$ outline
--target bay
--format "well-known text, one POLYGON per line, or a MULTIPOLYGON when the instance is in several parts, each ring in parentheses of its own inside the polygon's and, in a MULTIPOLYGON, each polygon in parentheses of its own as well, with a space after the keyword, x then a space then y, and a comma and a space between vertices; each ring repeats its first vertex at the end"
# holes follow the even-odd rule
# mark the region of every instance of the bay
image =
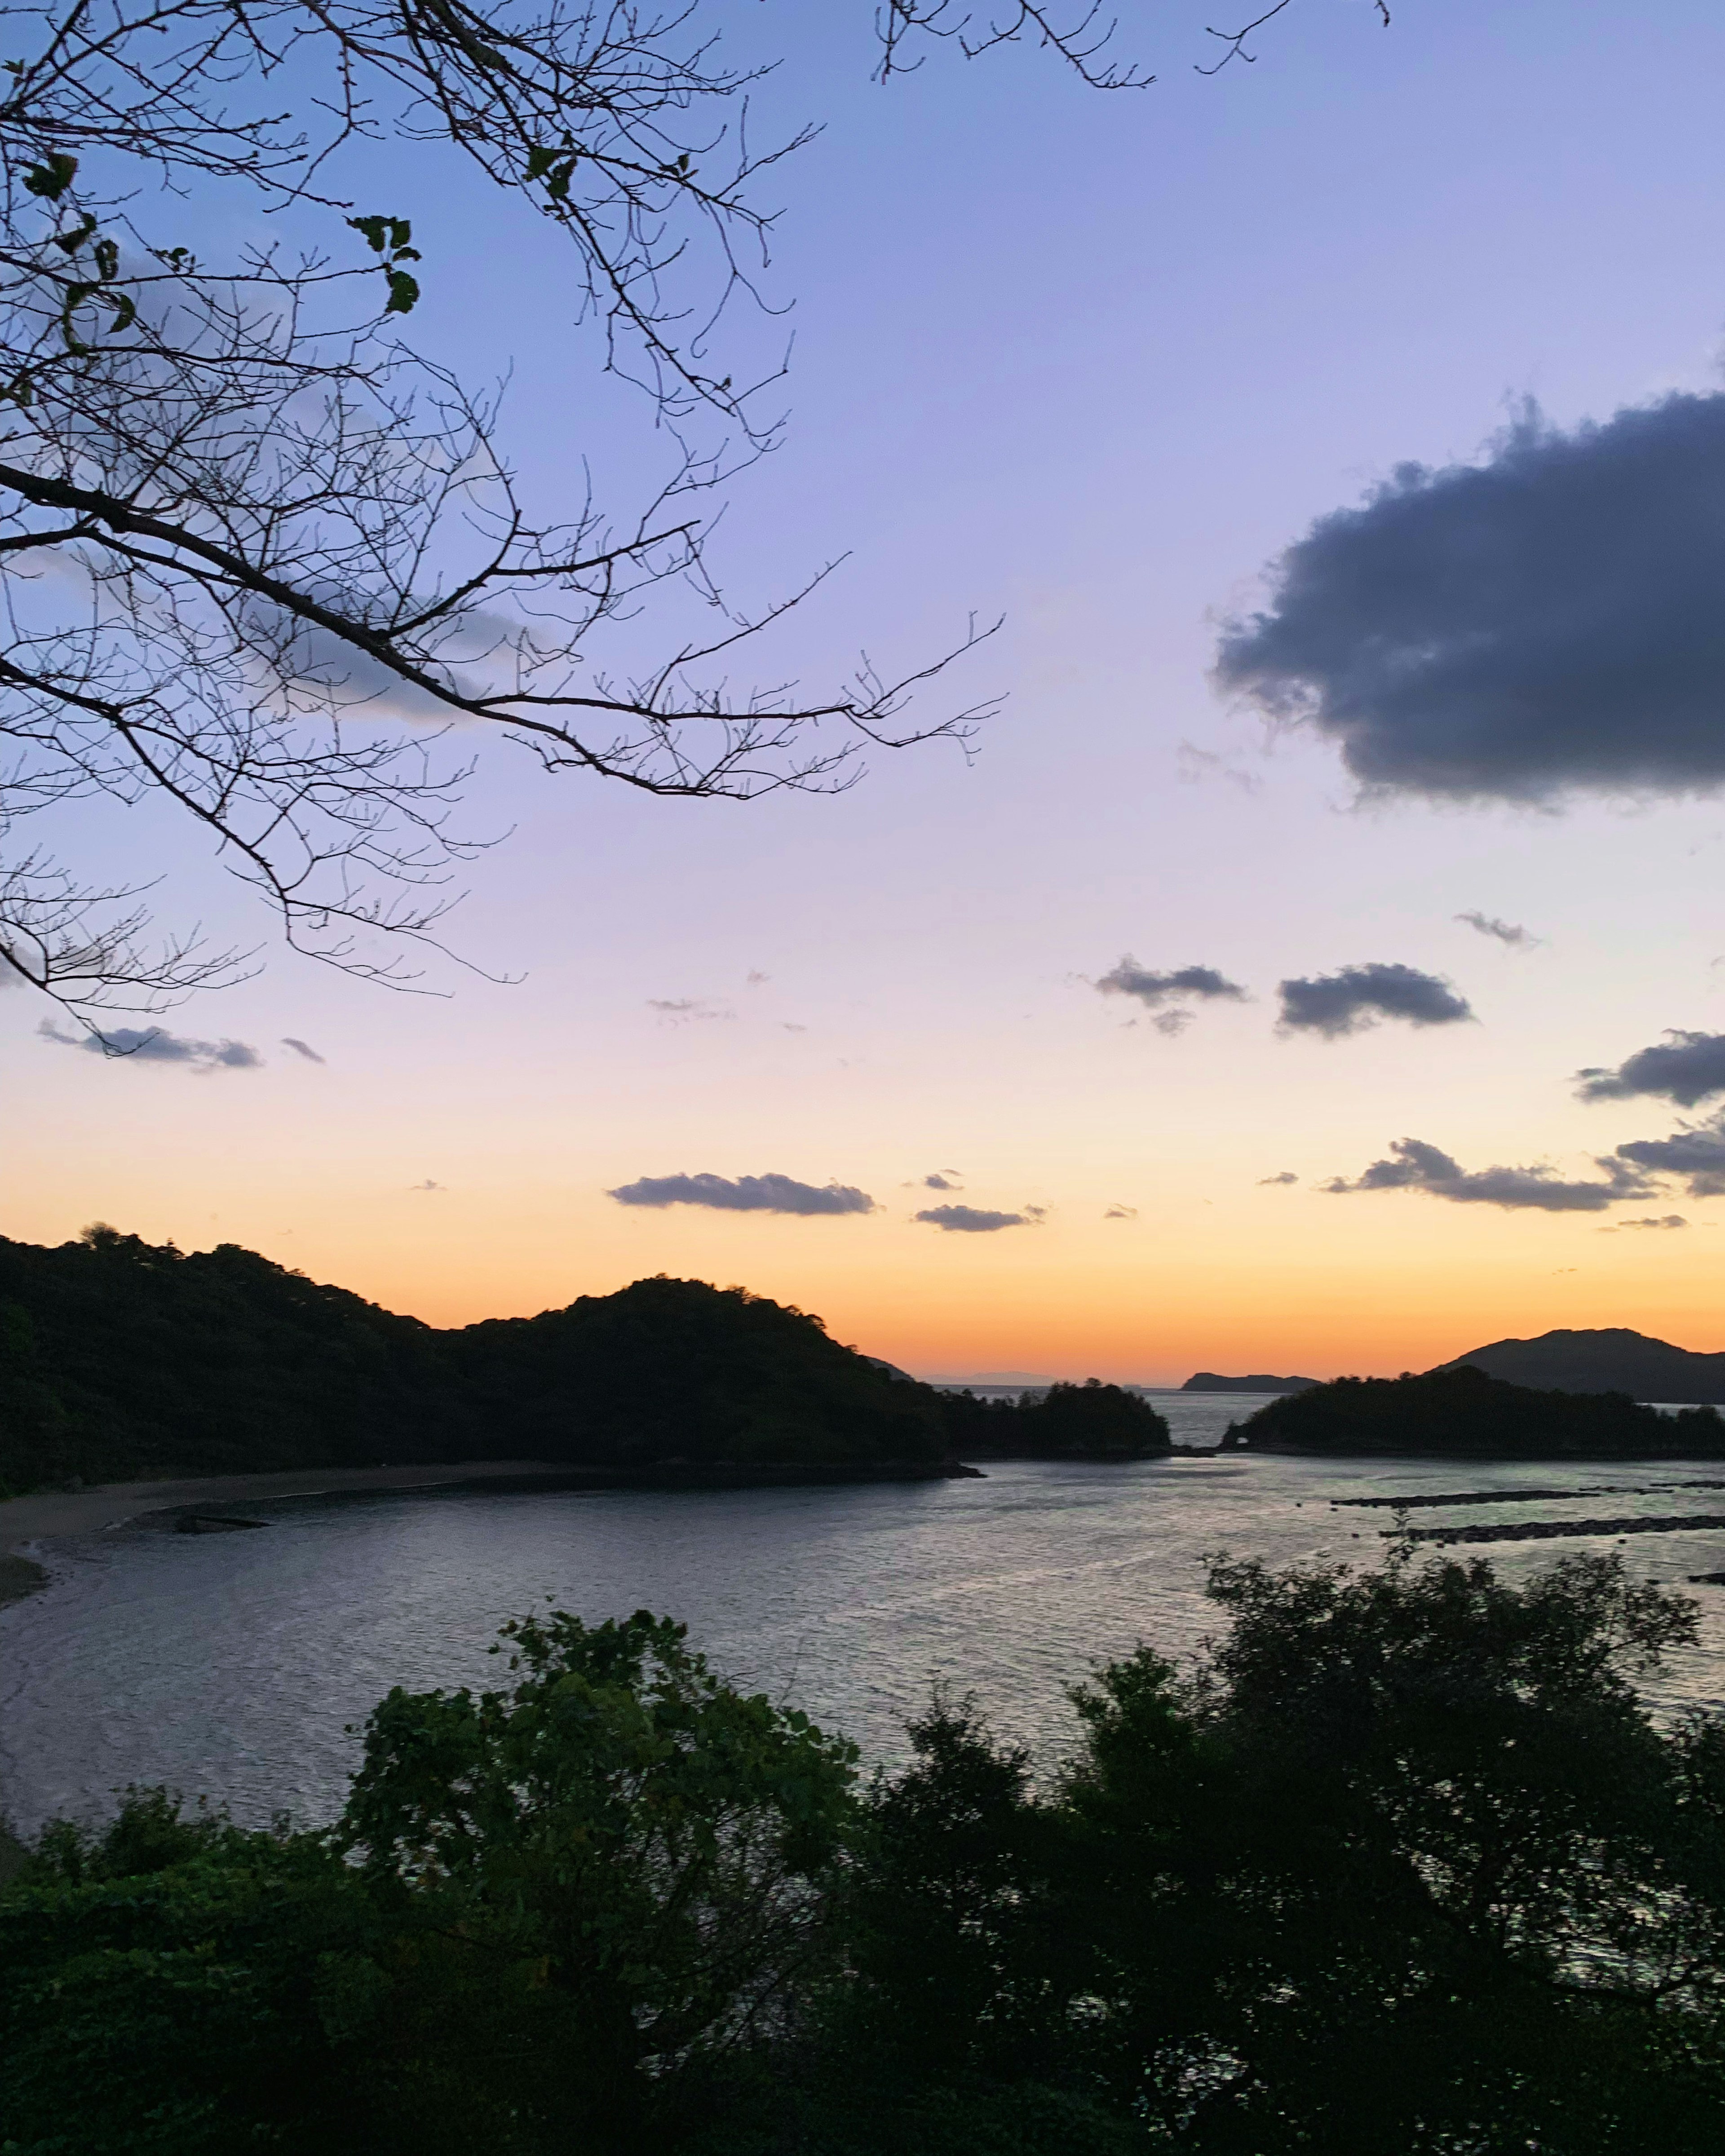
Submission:
MULTIPOLYGON (((856 1738, 870 1762, 902 1758, 905 1726, 937 1682, 976 1695, 998 1728, 1053 1763, 1072 1738, 1065 1688, 1142 1640, 1173 1657, 1192 1655, 1217 1621, 1203 1594, 1204 1555, 1220 1548, 1270 1560, 1377 1561, 1389 1516, 1336 1502, 1361 1496, 1502 1492, 1502 1502, 1420 1509, 1420 1527, 1599 1516, 1625 1517, 1721 1513, 1718 1466, 1311 1460, 1229 1455, 1127 1466, 992 1463, 981 1481, 801 1489, 491 1494, 476 1491, 280 1501, 251 1508, 266 1532, 184 1537, 143 1526, 37 1545, 54 1578, 48 1589, 0 1612, 0 1810, 26 1833, 52 1815, 99 1816, 127 1782, 161 1783, 224 1802, 248 1825, 284 1810, 302 1824, 332 1816, 358 1754, 354 1726, 388 1688, 495 1684, 504 1673, 486 1651, 504 1620, 553 1602, 593 1621, 644 1607, 680 1618, 721 1672, 856 1738), (1568 1493, 1517 1504, 1517 1489, 1568 1493)), ((1671 1582, 1725 1568, 1725 1531, 1492 1544, 1491 1561, 1513 1578, 1569 1551, 1619 1548, 1634 1576, 1671 1582)), ((1662 1711, 1725 1705, 1725 1589, 1700 1588, 1703 1635, 1649 1690, 1662 1711)), ((1211 1443, 1251 1402, 1175 1394, 1151 1396, 1184 1442, 1211 1443)))

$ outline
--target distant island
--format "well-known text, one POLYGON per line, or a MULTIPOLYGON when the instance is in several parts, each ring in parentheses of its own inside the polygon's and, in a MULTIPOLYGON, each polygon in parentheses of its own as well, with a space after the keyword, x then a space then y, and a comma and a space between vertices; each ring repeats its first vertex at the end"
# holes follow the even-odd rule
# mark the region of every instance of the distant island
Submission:
POLYGON ((1666 1415, 1621 1394, 1532 1389, 1466 1365, 1391 1379, 1344 1378, 1269 1402, 1224 1440, 1230 1450, 1336 1455, 1404 1455, 1510 1460, 1665 1458, 1725 1460, 1725 1420, 1711 1407, 1696 1407, 1666 1415))
POLYGON ((1506 1338, 1472 1350, 1437 1367, 1440 1371, 1469 1366, 1519 1385, 1574 1393, 1621 1392, 1637 1400, 1680 1403, 1725 1403, 1725 1354, 1692 1352, 1625 1327, 1586 1330, 1555 1330, 1530 1339, 1506 1338))
POLYGON ((1322 1381, 1301 1376, 1277 1376, 1265 1374, 1230 1376, 1200 1371, 1187 1379, 1180 1389, 1189 1392, 1230 1394, 1287 1394, 1313 1388, 1322 1381))
POLYGON ((1145 1403, 1115 1385, 1056 1385, 1040 1400, 990 1401, 940 1390, 830 1338, 820 1318, 746 1291, 660 1276, 537 1315, 439 1330, 232 1245, 190 1255, 100 1225, 54 1249, 0 1238, 0 1496, 115 1481, 444 1462, 530 1460, 604 1478, 656 1484, 927 1478, 962 1473, 964 1447, 989 1458, 1135 1459, 1168 1452, 1168 1427, 1145 1403))

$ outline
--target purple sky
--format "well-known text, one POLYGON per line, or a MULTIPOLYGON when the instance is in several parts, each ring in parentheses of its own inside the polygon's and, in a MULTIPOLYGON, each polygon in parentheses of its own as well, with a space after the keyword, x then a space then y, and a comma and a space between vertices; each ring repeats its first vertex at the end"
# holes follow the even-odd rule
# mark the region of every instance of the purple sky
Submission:
MULTIPOLYGON (((1717 113, 1725 26, 1716 7, 1406 5, 1386 33, 1362 0, 1303 0, 1257 40, 1258 63, 1202 80, 1203 8, 1122 9, 1162 80, 1143 93, 1099 97, 1025 51, 872 85, 868 6, 739 5, 716 8, 743 51, 786 54, 755 116, 762 135, 814 116, 826 131, 766 184, 786 207, 766 290, 795 308, 782 326, 738 321, 739 351, 794 327, 787 445, 738 484, 716 554, 738 602, 759 604, 836 554, 850 557, 761 664, 817 685, 855 662, 912 663, 997 611, 1007 626, 952 676, 954 699, 1006 696, 972 763, 945 746, 875 759, 867 783, 837 800, 660 804, 488 756, 468 820, 513 836, 478 865, 453 940, 509 987, 449 972, 449 1000, 394 997, 280 957, 257 983, 170 1016, 175 1034, 255 1046, 263 1067, 71 1055, 23 992, 0 998, 0 1077, 29 1158, 9 1148, 5 1233, 58 1240, 94 1217, 193 1245, 228 1237, 442 1322, 538 1307, 660 1269, 747 1283, 826 1313, 839 1336, 922 1369, 1002 1366, 1177 1380, 1194 1367, 1395 1368, 1553 1323, 1630 1323, 1712 1348, 1724 1260, 1682 1189, 1602 1210, 1449 1202, 1435 1185, 1327 1194, 1412 1136, 1474 1171, 1543 1163, 1579 1183, 1619 1144, 1663 1137, 1681 1118, 1668 1100, 1577 1101, 1572 1073, 1617 1064, 1674 1029, 1725 1031, 1724 812, 1716 798, 1584 797, 1554 808, 1359 801, 1334 742, 1229 710, 1208 681, 1222 617, 1262 603, 1265 564, 1404 464, 1471 460, 1529 396, 1561 429, 1679 391, 1715 392, 1725 280, 1717 113), (1477 1022, 1280 1033, 1277 983, 1365 964, 1404 966, 1451 982, 1477 1022), (869 1193, 873 1214, 619 1204, 607 1191, 674 1174, 768 1177, 869 1193), (1150 973, 1212 967, 1250 996, 1148 1004, 1094 986, 1128 953, 1150 973), (952 1202, 1019 1224, 968 1232, 912 1217, 952 1202), (1517 948, 1456 918, 1471 910, 1541 939, 1517 948), (1631 1234, 1613 1224, 1678 1212, 1684 1232, 1631 1234), (931 1198, 922 1179, 957 1166, 955 1199, 931 1198)), ((514 363, 507 434, 538 505, 553 510, 589 458, 602 484, 624 488, 660 454, 636 402, 599 380, 543 239, 418 162, 388 174, 427 255, 414 341, 481 376, 514 363)), ((163 909, 248 931, 244 904, 168 825, 92 815, 85 843, 121 868, 177 849, 163 909)))

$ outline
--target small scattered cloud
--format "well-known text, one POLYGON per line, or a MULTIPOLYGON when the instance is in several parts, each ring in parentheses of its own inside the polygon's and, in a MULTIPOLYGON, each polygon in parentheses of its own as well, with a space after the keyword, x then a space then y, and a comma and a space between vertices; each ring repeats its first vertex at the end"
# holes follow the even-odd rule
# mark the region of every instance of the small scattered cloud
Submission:
POLYGON ((1326 1193, 1339 1194, 1408 1188, 1452 1202, 1489 1204, 1505 1209, 1528 1209, 1551 1212, 1599 1211, 1621 1200, 1656 1196, 1657 1188, 1645 1173, 1619 1159, 1599 1160, 1604 1180, 1572 1180, 1561 1178, 1548 1163, 1522 1167, 1493 1166, 1482 1170, 1466 1171, 1450 1157, 1425 1142, 1407 1137, 1391 1143, 1389 1157, 1373 1163, 1356 1178, 1334 1178, 1318 1187, 1326 1193))
POLYGON ((1681 1178, 1688 1196, 1697 1199, 1725 1195, 1725 1109, 1697 1124, 1684 1125, 1666 1138, 1629 1142, 1615 1148, 1613 1157, 1631 1168, 1653 1177, 1681 1178))
POLYGON ((771 976, 763 971, 751 969, 746 976, 746 985, 755 987, 766 984, 770 981, 771 976))
POLYGON ((117 1028, 106 1031, 93 1030, 82 1036, 62 1030, 50 1019, 43 1020, 39 1029, 41 1037, 59 1045, 95 1053, 114 1061, 154 1062, 182 1065, 202 1075, 224 1069, 261 1068, 264 1060, 257 1050, 248 1044, 228 1039, 213 1042, 177 1036, 162 1028, 117 1028))
POLYGON ((1283 1171, 1258 1180, 1258 1187, 1278 1187, 1296 1185, 1300 1178, 1294 1172, 1283 1171))
POLYGON ((1475 1016, 1470 1005, 1445 980, 1402 963, 1372 963, 1342 968, 1331 974, 1283 980, 1277 988, 1281 1001, 1280 1029, 1285 1032, 1311 1032, 1332 1040, 1358 1033, 1387 1018, 1423 1028, 1470 1021, 1475 1016))
POLYGON ((1537 947, 1543 940, 1525 927, 1474 910, 1458 912, 1453 919, 1474 928, 1476 932, 1511 948, 1524 950, 1537 947))
MULTIPOLYGON (((1111 971, 1093 983, 1100 993, 1128 996, 1153 1011, 1191 999, 1247 1001, 1247 991, 1212 968, 1196 964, 1163 973, 1143 968, 1129 953, 1111 971)), ((1186 1022, 1183 1014, 1177 1018, 1177 1025, 1186 1022)))
POLYGON ((1028 1219, 1039 1221, 1047 1217, 1049 1208, 1033 1204, 1026 1204, 1022 1209, 1024 1216, 1028 1219))
POLYGON ((920 1211, 913 1216, 916 1222, 930 1224, 947 1232, 990 1233, 1019 1225, 1030 1224, 1040 1214, 1028 1208, 1020 1213, 988 1210, 952 1204, 920 1211))
POLYGON ((806 1024, 790 1022, 780 1022, 782 1029, 795 1034, 804 1034, 809 1029, 806 1024))
POLYGON ((1124 1219, 1128 1220, 1136 1219, 1138 1216, 1138 1209, 1126 1205, 1117 1204, 1108 1207, 1102 1217, 1105 1220, 1124 1219))
POLYGON ((663 1022, 674 1024, 735 1019, 736 1013, 727 1007, 716 1005, 704 998, 648 998, 646 1007, 656 1013, 663 1022))
POLYGON ((1178 780, 1183 784, 1199 784, 1219 779, 1230 784, 1248 795, 1261 790, 1262 781, 1258 775, 1241 767, 1235 757, 1206 750, 1189 741, 1183 741, 1177 750, 1176 764, 1178 780))
POLYGON ((1667 1098, 1681 1106, 1692 1107, 1712 1095, 1725 1092, 1725 1035, 1670 1029, 1663 1044, 1652 1045, 1630 1055, 1616 1068, 1588 1067, 1577 1072, 1579 1098, 1589 1101, 1647 1096, 1667 1098))
POLYGON ((410 1190, 416 1193, 444 1193, 447 1188, 430 1178, 409 1187, 410 1190))
POLYGON ((803 1216, 866 1214, 876 1210, 875 1200, 858 1188, 834 1183, 823 1187, 813 1186, 778 1173, 731 1179, 711 1173, 643 1178, 605 1194, 625 1206, 648 1208, 688 1205, 722 1211, 762 1212, 803 1216))
POLYGON ((1448 799, 1540 801, 1575 792, 1693 793, 1725 786, 1725 729, 1719 726, 1719 683, 1725 675, 1725 608, 1719 604, 1720 500, 1725 490, 1725 394, 1679 393, 1563 433, 1530 403, 1472 465, 1401 465, 1359 506, 1324 515, 1274 564, 1268 608, 1224 626, 1214 678, 1277 722, 1305 725, 1337 744, 1348 769, 1368 789, 1448 799))
POLYGON ((929 1173, 922 1178, 922 1187, 941 1192, 949 1192, 960 1188, 958 1183, 952 1178, 956 1176, 957 1171, 929 1173))
POLYGON ((1674 1214, 1663 1216, 1649 1216, 1623 1220, 1596 1232, 1612 1233, 1632 1230, 1666 1230, 1684 1229, 1690 1225, 1685 1216, 1674 1214))
POLYGON ((325 1065, 327 1060, 304 1040, 295 1037, 282 1037, 281 1045, 289 1048, 304 1059, 318 1065, 325 1065))

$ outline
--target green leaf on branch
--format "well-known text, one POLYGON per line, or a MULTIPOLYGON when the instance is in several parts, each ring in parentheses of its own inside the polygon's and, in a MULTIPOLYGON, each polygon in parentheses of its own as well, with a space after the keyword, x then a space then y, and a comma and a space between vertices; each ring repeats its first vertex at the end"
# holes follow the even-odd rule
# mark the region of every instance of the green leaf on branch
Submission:
POLYGON ((416 279, 408 272, 391 267, 387 273, 390 295, 385 311, 386 314, 404 314, 411 310, 420 296, 420 287, 416 279))
POLYGON ((64 153, 53 153, 40 164, 28 168, 24 175, 24 185, 29 192, 47 201, 57 201, 71 184, 78 169, 78 159, 64 153))

